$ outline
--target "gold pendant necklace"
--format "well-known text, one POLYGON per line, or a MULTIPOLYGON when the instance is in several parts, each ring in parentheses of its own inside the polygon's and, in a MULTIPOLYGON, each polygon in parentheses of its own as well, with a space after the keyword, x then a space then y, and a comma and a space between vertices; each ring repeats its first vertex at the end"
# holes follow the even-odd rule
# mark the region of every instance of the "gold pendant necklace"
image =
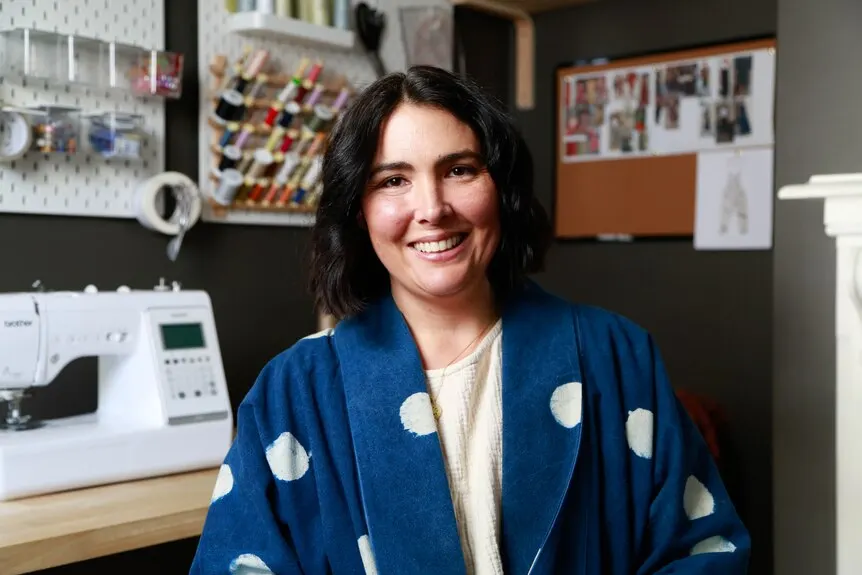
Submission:
POLYGON ((441 394, 446 381, 446 371, 474 344, 496 323, 496 320, 489 324, 454 358, 450 362, 443 370, 441 378, 441 383, 437 393, 431 399, 431 403, 432 413, 436 421, 439 420, 442 415, 442 409, 437 402, 437 400, 441 394))

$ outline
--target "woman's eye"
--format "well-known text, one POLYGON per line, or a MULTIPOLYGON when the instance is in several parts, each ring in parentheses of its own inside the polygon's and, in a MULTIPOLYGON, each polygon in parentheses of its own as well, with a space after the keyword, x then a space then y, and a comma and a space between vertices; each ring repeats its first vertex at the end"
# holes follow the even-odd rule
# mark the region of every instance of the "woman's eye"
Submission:
POLYGON ((459 177, 472 174, 474 170, 472 168, 465 166, 456 166, 451 169, 452 175, 459 177))
POLYGON ((402 183, 403 183, 403 178, 399 177, 390 177, 383 182, 383 187, 396 187, 402 183))

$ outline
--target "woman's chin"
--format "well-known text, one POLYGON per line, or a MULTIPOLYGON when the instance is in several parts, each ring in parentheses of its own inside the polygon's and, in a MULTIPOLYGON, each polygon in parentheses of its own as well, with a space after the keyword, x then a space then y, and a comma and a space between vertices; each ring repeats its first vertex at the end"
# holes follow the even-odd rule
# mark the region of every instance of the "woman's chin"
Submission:
POLYGON ((427 297, 443 299, 449 299, 464 294, 472 293, 476 287, 476 282, 472 280, 469 276, 462 274, 435 274, 435 277, 423 277, 417 278, 415 284, 418 291, 427 297))

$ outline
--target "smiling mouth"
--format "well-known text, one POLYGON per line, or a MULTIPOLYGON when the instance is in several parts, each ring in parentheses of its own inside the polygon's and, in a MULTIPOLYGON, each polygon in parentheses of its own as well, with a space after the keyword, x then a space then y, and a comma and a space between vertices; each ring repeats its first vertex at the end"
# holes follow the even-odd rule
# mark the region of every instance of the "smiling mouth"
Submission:
POLYGON ((443 240, 427 242, 415 242, 410 244, 411 248, 422 253, 430 254, 437 253, 442 253, 453 249, 462 243, 467 236, 467 233, 460 233, 443 240))

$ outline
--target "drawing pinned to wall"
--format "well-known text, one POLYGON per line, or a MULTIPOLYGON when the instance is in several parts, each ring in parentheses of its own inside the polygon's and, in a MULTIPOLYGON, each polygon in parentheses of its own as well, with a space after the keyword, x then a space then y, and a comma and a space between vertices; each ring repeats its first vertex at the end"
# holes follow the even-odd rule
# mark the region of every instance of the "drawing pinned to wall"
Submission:
POLYGON ((697 156, 697 180, 696 213, 694 244, 697 250, 750 250, 771 248, 772 240, 773 172, 773 151, 771 147, 753 149, 703 152, 697 156))

